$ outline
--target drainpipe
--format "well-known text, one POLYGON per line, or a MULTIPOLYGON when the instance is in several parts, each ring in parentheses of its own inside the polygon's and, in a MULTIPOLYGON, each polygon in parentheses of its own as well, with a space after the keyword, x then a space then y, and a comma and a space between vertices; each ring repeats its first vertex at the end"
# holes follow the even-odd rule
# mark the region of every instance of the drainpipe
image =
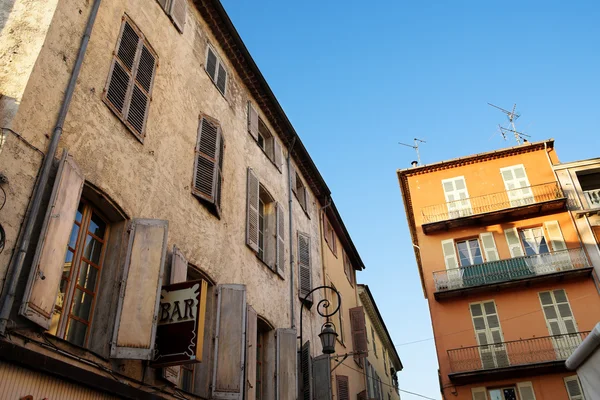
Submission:
POLYGON ((7 324, 14 301, 17 282, 22 272, 25 256, 30 244, 34 226, 39 214, 44 190, 47 184, 51 168, 57 149, 58 145, 80 71, 100 4, 102 0, 95 0, 90 12, 85 30, 70 78, 59 113, 56 125, 53 131, 46 155, 41 168, 40 175, 33 192, 32 201, 29 212, 26 216, 24 221, 25 227, 22 235, 7 271, 7 283, 6 290, 0 311, 0 335, 4 336, 7 324))
POLYGON ((329 196, 327 199, 327 204, 319 209, 319 215, 320 245, 321 260, 323 279, 323 285, 327 285, 326 278, 325 280, 326 275, 324 250, 323 240, 324 236, 323 225, 324 221, 325 209, 331 205, 331 199, 329 196))
POLYGON ((289 238, 290 260, 290 320, 291 328, 295 329, 294 300, 295 300, 294 289, 294 263, 293 250, 294 246, 293 233, 293 217, 292 213, 293 205, 292 180, 291 155, 298 136, 294 136, 291 144, 288 149, 287 160, 288 184, 288 205, 289 227, 289 238))

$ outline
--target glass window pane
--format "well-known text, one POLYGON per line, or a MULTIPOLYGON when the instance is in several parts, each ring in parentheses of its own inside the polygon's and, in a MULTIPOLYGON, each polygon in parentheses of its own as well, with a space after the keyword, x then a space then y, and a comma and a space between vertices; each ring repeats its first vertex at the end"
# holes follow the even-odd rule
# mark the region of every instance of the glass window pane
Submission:
POLYGON ((443 187, 445 192, 450 192, 454 191, 454 186, 452 182, 450 181, 443 183, 443 187))
POLYGON ((86 237, 86 241, 84 251, 84 257, 97 265, 101 264, 100 263, 100 259, 102 248, 102 243, 93 238, 93 237, 89 235, 86 237))
POLYGON ((83 209, 84 211, 84 205, 83 203, 79 203, 78 208, 76 214, 76 216, 75 220, 80 223, 81 223, 82 219, 83 209))
POLYGON ((455 186, 457 190, 460 190, 465 189, 465 181, 462 179, 458 179, 453 182, 455 182, 455 186))
POLYGON ((496 313, 495 304, 493 301, 488 302, 484 303, 484 307, 486 314, 494 314, 496 313))
POLYGON ((91 309, 93 297, 87 293, 84 292, 79 289, 75 289, 75 293, 73 297, 72 309, 71 313, 76 316, 87 321, 88 321, 91 313, 91 309))
POLYGON ((79 232, 80 227, 76 224, 73 224, 73 229, 72 227, 71 235, 69 241, 68 246, 74 249, 76 244, 79 232))
POLYGON ((102 219, 95 213, 93 213, 90 222, 88 230, 95 235, 101 238, 105 237, 104 236, 106 225, 102 219))
POLYGON ((80 346, 84 346, 85 342, 85 338, 87 330, 87 325, 75 320, 70 319, 66 337, 67 340, 72 343, 80 346))
POLYGON ((497 389, 493 389, 488 392, 489 394, 490 400, 505 400, 502 398, 502 394, 501 390, 497 389))
POLYGON ((71 250, 67 250, 67 252, 65 258, 65 262, 63 268, 63 278, 64 278, 68 279, 72 265, 73 256, 73 252, 71 250))
POLYGON ((87 263, 82 261, 80 268, 78 280, 78 284, 88 290, 94 292, 95 290, 98 271, 96 268, 87 263))
POLYGON ((483 259, 479 243, 479 241, 475 239, 476 240, 470 240, 469 243, 469 247, 470 247, 473 264, 479 264, 483 263, 483 259))
POLYGON ((565 328, 566 326, 567 333, 575 333, 576 331, 575 325, 573 321, 569 319, 565 320, 564 319, 565 328))
POLYGON ((462 241, 464 242, 457 242, 457 248, 461 266, 467 266, 472 265, 470 256, 469 254, 467 242, 462 241))
POLYGON ((481 316, 482 314, 482 312, 481 305, 477 303, 478 304, 472 304, 470 305, 471 313, 474 316, 481 316))

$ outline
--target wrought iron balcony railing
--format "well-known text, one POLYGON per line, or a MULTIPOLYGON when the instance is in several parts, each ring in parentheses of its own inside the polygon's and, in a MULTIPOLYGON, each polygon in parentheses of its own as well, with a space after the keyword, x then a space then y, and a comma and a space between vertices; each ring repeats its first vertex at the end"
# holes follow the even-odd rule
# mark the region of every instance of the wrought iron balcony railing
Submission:
POLYGON ((451 373, 463 373, 539 364, 564 361, 570 356, 589 333, 589 331, 567 334, 496 343, 487 345, 467 347, 448 350, 451 373))
POLYGON ((595 189, 593 190, 588 190, 583 192, 587 201, 589 208, 600 208, 600 189, 595 189))
POLYGON ((433 273, 436 292, 479 286, 527 278, 559 272, 590 267, 588 260, 582 247, 555 252, 489 262, 453 269, 438 271, 433 273))
POLYGON ((423 207, 421 211, 424 224, 432 223, 465 217, 535 204, 564 198, 564 193, 556 181, 548 183, 499 192, 481 196, 474 197, 423 207))

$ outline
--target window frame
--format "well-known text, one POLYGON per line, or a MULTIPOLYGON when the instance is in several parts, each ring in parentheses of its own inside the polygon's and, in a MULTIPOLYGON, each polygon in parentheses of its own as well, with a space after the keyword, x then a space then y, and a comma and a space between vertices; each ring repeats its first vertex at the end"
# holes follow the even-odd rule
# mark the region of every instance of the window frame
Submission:
POLYGON ((585 394, 582 386, 578 376, 577 374, 569 376, 563 377, 563 381, 569 400, 586 400, 585 394), (578 395, 572 396, 570 392, 567 383, 572 381, 576 381, 581 395, 578 395))
POLYGON ((204 59, 204 70, 209 77, 211 81, 215 86, 220 94, 226 99, 228 91, 227 89, 229 78, 229 72, 222 60, 221 56, 216 50, 215 46, 214 46, 209 42, 207 42, 205 58, 204 59), (207 69, 208 63, 209 50, 216 56, 215 75, 214 80, 207 69), (223 91, 219 88, 217 83, 219 78, 219 66, 221 66, 225 72, 225 82, 223 91))
POLYGON ((459 268, 465 268, 487 262, 487 260, 485 256, 485 252, 483 247, 479 236, 471 237, 458 239, 454 239, 454 243, 457 260, 459 268), (461 254, 458 244, 463 242, 467 244, 467 248, 469 259, 472 263, 468 265, 462 265, 460 253, 461 254), (471 254, 471 248, 468 243, 472 241, 476 241, 477 243, 482 261, 481 263, 475 263, 473 254, 471 254))
POLYGON ((337 248, 336 237, 335 232, 331 224, 327 218, 323 218, 324 224, 324 236, 325 240, 328 245, 329 248, 335 257, 337 258, 337 248))
POLYGON ((185 14, 184 17, 184 21, 176 21, 176 17, 172 14, 174 14, 173 10, 177 1, 181 2, 184 6, 187 12, 187 0, 157 0, 157 2, 161 8, 171 21, 180 34, 182 35, 185 24, 185 14), (178 25, 181 24, 181 26, 178 25))

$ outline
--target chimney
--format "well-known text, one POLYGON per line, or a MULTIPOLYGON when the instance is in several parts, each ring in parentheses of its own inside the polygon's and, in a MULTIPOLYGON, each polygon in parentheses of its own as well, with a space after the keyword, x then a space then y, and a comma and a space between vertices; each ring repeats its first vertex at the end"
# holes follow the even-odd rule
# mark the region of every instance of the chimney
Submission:
POLYGON ((416 161, 412 161, 411 163, 411 167, 414 168, 418 166, 418 162, 416 161))

